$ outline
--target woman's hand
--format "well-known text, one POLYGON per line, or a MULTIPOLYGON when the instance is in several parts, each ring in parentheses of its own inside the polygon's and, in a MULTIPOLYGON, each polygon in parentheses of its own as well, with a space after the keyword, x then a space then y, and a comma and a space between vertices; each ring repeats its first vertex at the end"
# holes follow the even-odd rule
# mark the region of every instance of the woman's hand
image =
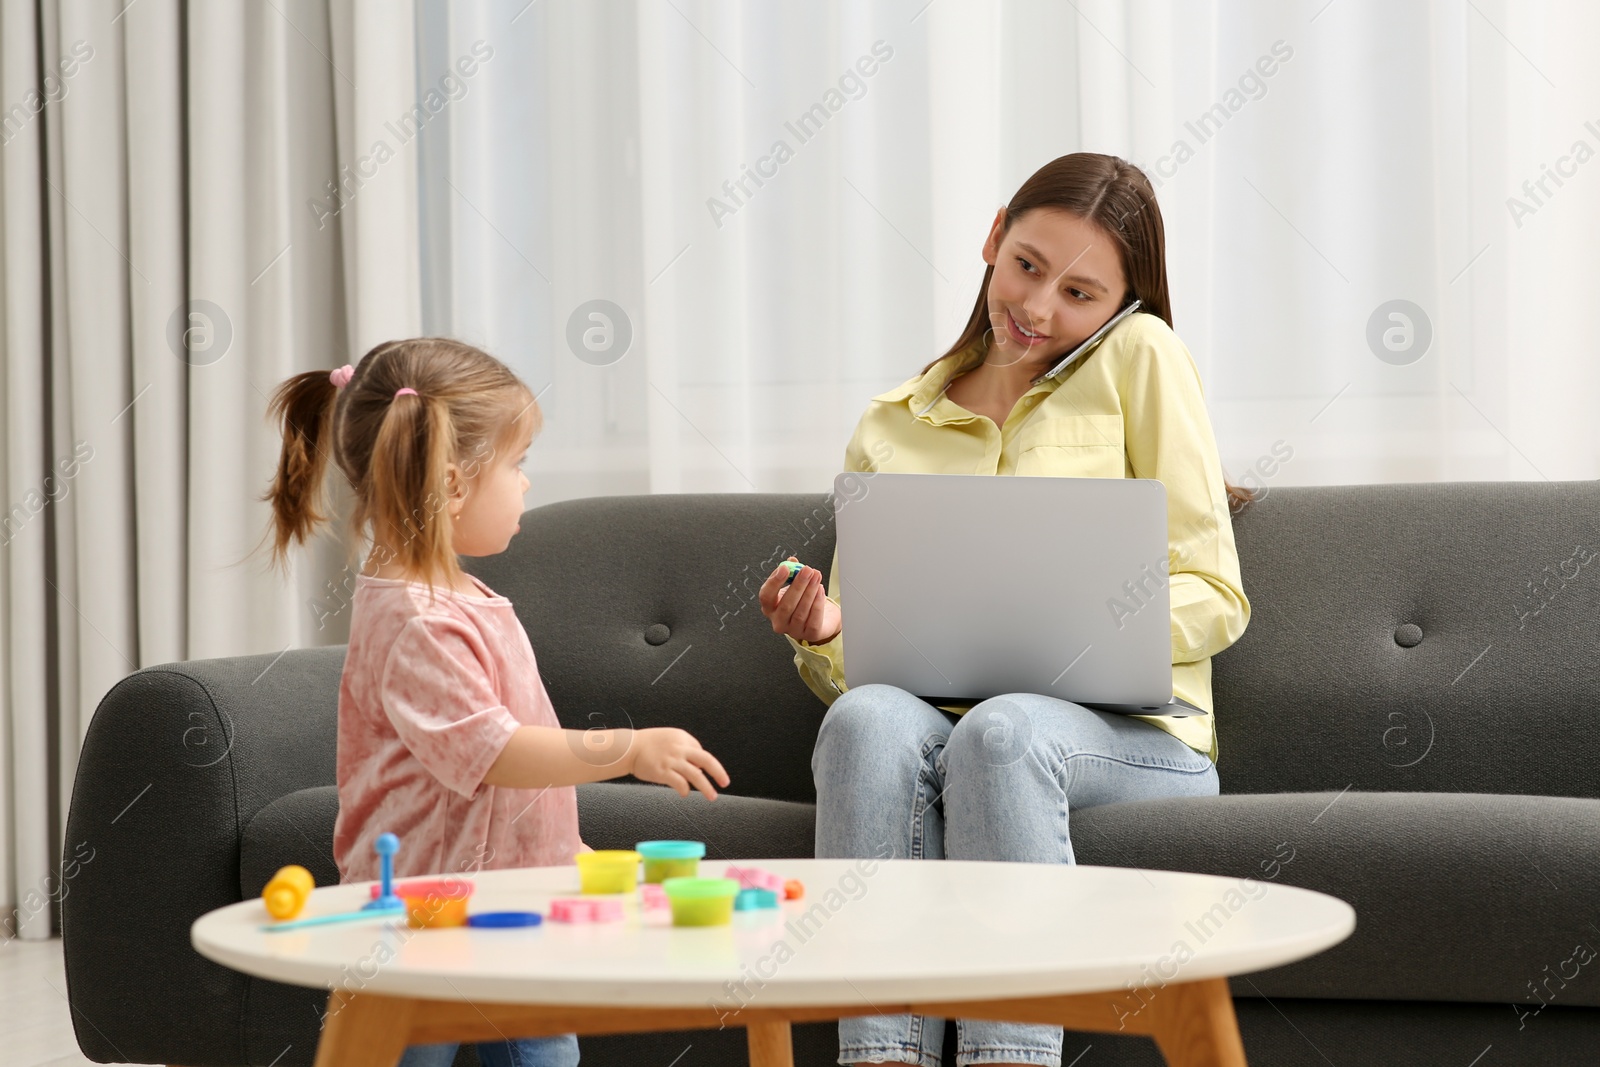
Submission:
POLYGON ((687 797, 692 789, 697 789, 711 801, 718 796, 707 774, 725 789, 731 781, 720 762, 702 747, 696 739, 685 730, 674 728, 648 728, 633 732, 631 773, 641 780, 671 786, 681 797, 687 797))
POLYGON ((758 596, 763 613, 771 622, 774 631, 811 644, 824 643, 833 639, 842 629, 842 615, 839 607, 826 597, 822 584, 821 572, 815 568, 803 567, 788 588, 782 586, 789 569, 781 564, 760 587, 758 596))

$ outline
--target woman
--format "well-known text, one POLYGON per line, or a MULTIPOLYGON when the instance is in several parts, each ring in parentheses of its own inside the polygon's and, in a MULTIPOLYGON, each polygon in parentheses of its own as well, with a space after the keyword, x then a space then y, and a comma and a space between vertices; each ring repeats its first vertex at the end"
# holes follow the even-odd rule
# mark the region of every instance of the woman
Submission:
MULTIPOLYGON (((1238 640, 1250 619, 1230 522, 1230 505, 1245 506, 1252 494, 1225 482, 1194 361, 1172 330, 1160 212, 1146 175, 1117 157, 1081 152, 1056 159, 1035 173, 996 216, 982 252, 988 267, 971 319, 954 347, 899 387, 874 397, 846 449, 845 469, 935 473, 1156 478, 1167 488, 1174 693, 1210 711, 1210 657, 1238 640), (1049 381, 1037 379, 1136 297, 1142 306, 1110 330, 1098 346, 1049 381)), ((781 565, 759 591, 762 610, 795 649, 795 662, 808 686, 829 704, 811 760, 817 789, 817 857, 883 856, 885 843, 901 858, 1073 863, 1068 822, 1073 809, 1144 798, 1218 795, 1213 719, 1119 715, 1040 694, 1016 693, 938 708, 892 685, 844 686, 837 551, 825 596, 819 570, 805 566, 787 589, 781 565)), ((880 1015, 840 1021, 840 1063, 900 1063, 939 1067, 943 1020, 880 1015)), ((1060 1065, 1062 1032, 1057 1026, 958 1020, 957 1064, 1060 1065)), ((1040 543, 1041 560, 1070 545, 1040 543)))

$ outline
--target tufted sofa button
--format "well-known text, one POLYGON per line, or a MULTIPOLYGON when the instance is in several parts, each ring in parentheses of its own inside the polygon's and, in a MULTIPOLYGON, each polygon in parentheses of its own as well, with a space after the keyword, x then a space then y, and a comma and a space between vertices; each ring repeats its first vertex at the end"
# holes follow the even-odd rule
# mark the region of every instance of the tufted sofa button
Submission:
POLYGON ((665 624, 655 624, 644 630, 644 638, 650 645, 659 645, 664 643, 670 638, 670 630, 665 624))
POLYGON ((1418 645, 1422 640, 1422 631, 1417 625, 1408 623, 1401 626, 1396 630, 1394 637, 1396 643, 1401 646, 1409 648, 1418 645))

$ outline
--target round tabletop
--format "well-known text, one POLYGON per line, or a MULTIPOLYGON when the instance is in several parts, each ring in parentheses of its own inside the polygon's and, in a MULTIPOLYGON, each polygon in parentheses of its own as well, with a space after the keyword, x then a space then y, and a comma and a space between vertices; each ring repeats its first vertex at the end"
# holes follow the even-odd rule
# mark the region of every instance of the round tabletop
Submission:
MULTIPOLYGON (((666 911, 642 908, 638 893, 625 894, 622 921, 590 925, 547 922, 535 927, 411 929, 402 920, 377 918, 276 933, 262 931, 271 920, 259 898, 205 914, 192 925, 192 944, 201 954, 238 971, 288 984, 423 998, 533 1004, 684 1007, 755 1002, 772 1007, 817 1006, 861 1000, 894 1002, 1060 995, 1163 985, 1253 972, 1308 957, 1345 939, 1355 927, 1354 910, 1336 897, 1270 882, 1135 868, 960 861, 755 859, 736 861, 804 882, 804 896, 771 909, 737 912, 729 927, 673 927, 666 911)), ((469 911, 546 910, 552 898, 578 896, 577 869, 569 866, 475 872, 469 911)), ((315 889, 300 918, 356 909, 370 898, 370 882, 315 889)), ((720 877, 727 861, 706 861, 701 874, 720 877)))

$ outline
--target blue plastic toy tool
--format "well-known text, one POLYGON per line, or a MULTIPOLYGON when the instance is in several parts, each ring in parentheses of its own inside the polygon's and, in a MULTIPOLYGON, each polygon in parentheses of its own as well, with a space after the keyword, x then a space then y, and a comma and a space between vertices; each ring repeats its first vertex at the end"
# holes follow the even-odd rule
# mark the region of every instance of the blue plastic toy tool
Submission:
POLYGON ((541 913, 524 911, 503 911, 469 915, 467 922, 468 927, 497 928, 512 928, 538 926, 542 921, 541 913))
POLYGON ((381 891, 379 896, 363 906, 362 911, 404 909, 404 904, 400 897, 393 892, 393 857, 400 847, 400 842, 396 835, 387 832, 379 835, 374 845, 380 859, 381 873, 381 891))
POLYGON ((265 925, 261 927, 262 932, 279 933, 315 926, 354 921, 403 916, 405 909, 403 903, 395 907, 378 909, 368 907, 354 912, 329 914, 265 925))

